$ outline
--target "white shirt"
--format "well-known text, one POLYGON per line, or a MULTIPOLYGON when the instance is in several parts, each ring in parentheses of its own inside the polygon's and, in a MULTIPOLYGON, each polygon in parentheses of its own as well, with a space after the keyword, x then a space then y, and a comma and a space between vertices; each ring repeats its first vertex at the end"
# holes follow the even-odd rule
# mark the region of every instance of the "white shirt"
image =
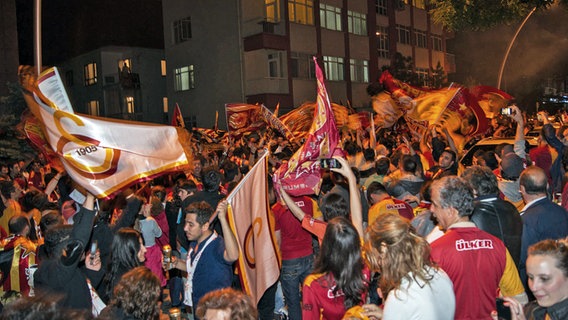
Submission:
POLYGON ((409 281, 404 277, 399 290, 393 290, 388 294, 383 311, 383 320, 403 319, 408 320, 453 320, 455 312, 455 298, 452 281, 442 269, 428 268, 428 274, 434 277, 427 283, 413 278, 409 281))

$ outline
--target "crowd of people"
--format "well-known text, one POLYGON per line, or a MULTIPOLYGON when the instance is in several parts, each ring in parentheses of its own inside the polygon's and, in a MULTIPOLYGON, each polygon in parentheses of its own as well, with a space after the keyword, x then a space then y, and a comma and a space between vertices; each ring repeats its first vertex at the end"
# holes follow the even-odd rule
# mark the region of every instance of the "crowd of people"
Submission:
POLYGON ((529 150, 526 135, 540 124, 529 119, 514 105, 512 115, 495 118, 488 136, 515 136, 513 141, 473 155, 473 165, 461 168, 459 158, 477 139, 456 146, 448 130, 433 125, 421 134, 400 123, 393 129, 380 129, 373 140, 368 132, 343 130, 340 135, 345 157, 336 157, 338 166, 323 170, 319 195, 291 196, 268 176, 269 197, 282 263, 279 281, 270 287, 257 303, 241 291, 234 263, 239 257, 239 246, 228 222, 226 197, 264 152, 269 152, 270 175, 293 156, 300 144, 288 141, 273 130, 258 131, 225 144, 195 140, 191 170, 165 175, 127 189, 108 200, 97 200, 63 172, 56 171, 40 154, 36 160, 2 164, 0 176, 0 225, 1 319, 93 319, 167 319, 167 310, 199 319, 498 319, 496 298, 502 298, 513 319, 568 319, 568 186, 565 173, 568 166, 568 124, 555 127, 555 120, 544 112, 537 146, 529 150))

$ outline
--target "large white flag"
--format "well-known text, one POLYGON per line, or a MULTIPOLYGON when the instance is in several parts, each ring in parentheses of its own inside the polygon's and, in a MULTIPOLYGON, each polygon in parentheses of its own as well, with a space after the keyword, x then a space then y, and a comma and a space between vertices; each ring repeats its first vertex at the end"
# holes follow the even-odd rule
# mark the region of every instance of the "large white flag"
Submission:
POLYGON ((229 221, 239 244, 240 253, 238 262, 241 281, 244 290, 258 303, 264 292, 279 279, 281 261, 278 256, 274 232, 274 219, 270 210, 268 200, 267 175, 267 152, 266 152, 227 198, 229 206, 229 221))
POLYGON ((25 98, 33 114, 41 120, 46 138, 52 149, 57 153, 70 177, 98 198, 104 198, 135 182, 151 178, 165 172, 177 170, 188 166, 188 159, 179 138, 185 133, 175 127, 93 117, 73 113, 62 83, 55 69, 51 68, 42 73, 38 79, 39 92, 35 91, 34 96, 25 93, 25 98), (65 107, 59 108, 53 100, 65 102, 65 107))

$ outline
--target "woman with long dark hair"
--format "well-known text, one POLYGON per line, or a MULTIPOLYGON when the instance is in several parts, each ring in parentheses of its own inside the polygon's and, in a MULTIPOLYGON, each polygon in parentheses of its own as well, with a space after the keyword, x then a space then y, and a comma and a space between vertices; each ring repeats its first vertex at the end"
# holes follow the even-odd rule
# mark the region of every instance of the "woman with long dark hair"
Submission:
POLYGON ((108 271, 103 282, 103 286, 101 294, 103 301, 108 302, 112 297, 114 288, 120 279, 122 275, 131 270, 144 264, 146 249, 144 245, 142 236, 139 232, 132 228, 122 228, 114 235, 111 250, 111 257, 108 271))
POLYGON ((348 308, 364 304, 368 288, 369 276, 369 270, 365 265, 361 251, 361 242, 359 234, 351 222, 344 217, 336 217, 329 221, 322 243, 320 253, 316 261, 313 273, 307 277, 304 282, 302 294, 303 309, 302 316, 304 320, 321 319, 340 319, 345 313, 348 308))

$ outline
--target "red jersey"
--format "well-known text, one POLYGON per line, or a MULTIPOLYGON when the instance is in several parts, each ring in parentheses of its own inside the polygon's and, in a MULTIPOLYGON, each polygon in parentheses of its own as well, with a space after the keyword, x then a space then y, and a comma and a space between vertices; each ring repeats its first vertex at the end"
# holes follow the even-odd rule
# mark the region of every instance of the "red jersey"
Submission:
MULTIPOLYGON (((302 291, 302 316, 303 320, 313 320, 328 319, 330 320, 341 319, 347 310, 344 305, 344 293, 340 290, 334 292, 336 285, 335 279, 331 273, 323 274, 311 274, 305 279, 302 291)), ((363 275, 367 282, 370 278, 370 271, 366 266, 363 270, 363 275)), ((361 301, 365 302, 366 298, 367 292, 363 292, 361 301)))

